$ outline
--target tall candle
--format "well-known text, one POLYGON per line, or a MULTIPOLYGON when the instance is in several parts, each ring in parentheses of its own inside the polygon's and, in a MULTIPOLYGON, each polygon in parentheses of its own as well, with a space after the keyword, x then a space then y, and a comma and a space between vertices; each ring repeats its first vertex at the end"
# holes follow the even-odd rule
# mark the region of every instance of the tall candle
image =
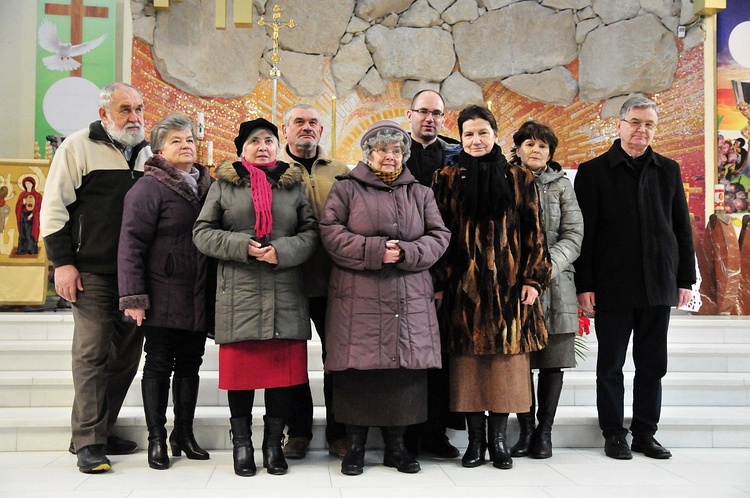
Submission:
POLYGON ((213 141, 210 140, 206 142, 207 146, 207 154, 206 165, 210 166, 213 165, 213 141))
POLYGON ((197 116, 197 139, 204 139, 205 135, 205 117, 203 112, 199 112, 197 116))
POLYGON ((331 156, 335 158, 336 154, 336 126, 337 108, 336 103, 337 105, 337 98, 334 94, 331 101, 332 109, 332 137, 331 156))

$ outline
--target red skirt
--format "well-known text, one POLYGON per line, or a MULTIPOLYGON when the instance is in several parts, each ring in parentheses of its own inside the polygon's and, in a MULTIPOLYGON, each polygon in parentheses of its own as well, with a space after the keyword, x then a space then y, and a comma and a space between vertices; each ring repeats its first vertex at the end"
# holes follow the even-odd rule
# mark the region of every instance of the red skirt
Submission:
POLYGON ((251 390, 267 388, 284 387, 301 384, 308 382, 307 357, 307 340, 272 339, 268 340, 253 340, 219 345, 219 388, 226 390, 251 390))

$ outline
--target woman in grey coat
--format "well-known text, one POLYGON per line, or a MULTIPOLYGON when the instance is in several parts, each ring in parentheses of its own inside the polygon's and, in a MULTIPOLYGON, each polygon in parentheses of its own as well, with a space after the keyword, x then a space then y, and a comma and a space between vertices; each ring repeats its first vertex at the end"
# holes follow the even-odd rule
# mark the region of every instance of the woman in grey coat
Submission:
POLYGON ((241 161, 221 164, 216 171, 217 180, 210 189, 204 206, 195 224, 193 238, 199 250, 218 259, 215 340, 219 345, 219 388, 228 391, 235 474, 250 477, 256 473, 250 430, 255 389, 264 389, 266 413, 264 417, 263 465, 270 474, 283 475, 288 468, 281 447, 285 419, 294 400, 290 387, 307 382, 307 341, 312 336, 308 307, 300 265, 312 257, 320 245, 316 219, 305 194, 300 170, 275 159, 278 149, 277 127, 263 118, 242 123, 235 144, 241 161))
POLYGON ((430 189, 420 184, 403 165, 410 151, 410 137, 396 122, 380 121, 370 126, 361 140, 364 160, 332 186, 320 223, 321 238, 334 263, 330 279, 327 321, 325 369, 332 373, 335 420, 346 425, 347 452, 342 464, 342 474, 355 475, 363 473, 365 440, 369 426, 380 426, 386 443, 383 464, 406 473, 419 472, 420 466, 404 447, 403 436, 407 426, 427 420, 427 368, 441 368, 440 342, 430 268, 447 249, 450 233, 444 224, 430 189))
POLYGON ((551 430, 563 383, 563 368, 575 368, 574 340, 578 329, 577 305, 573 263, 579 255, 583 236, 583 220, 573 187, 560 165, 552 160, 558 140, 550 127, 528 120, 513 136, 514 145, 511 163, 520 164, 532 172, 538 189, 548 247, 552 264, 551 285, 541 297, 545 320, 549 336, 548 346, 542 350, 531 354, 531 367, 540 369, 536 395, 538 405, 537 416, 539 424, 535 429, 534 401, 529 412, 517 414, 521 430, 518 443, 511 449, 511 456, 516 457, 529 456, 540 459, 552 457, 551 430))

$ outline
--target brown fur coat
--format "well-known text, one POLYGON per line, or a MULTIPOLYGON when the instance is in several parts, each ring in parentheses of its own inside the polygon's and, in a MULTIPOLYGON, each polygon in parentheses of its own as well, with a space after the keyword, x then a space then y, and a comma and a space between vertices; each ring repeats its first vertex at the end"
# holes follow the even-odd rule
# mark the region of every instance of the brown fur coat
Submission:
POLYGON ((539 298, 531 307, 519 303, 522 285, 531 285, 541 293, 548 285, 551 266, 545 240, 538 196, 531 173, 519 167, 509 165, 497 145, 493 151, 477 160, 462 152, 456 164, 445 167, 437 173, 433 187, 442 217, 453 235, 448 249, 435 268, 437 288, 444 291, 439 317, 444 351, 457 354, 520 354, 543 349, 548 341, 539 298))

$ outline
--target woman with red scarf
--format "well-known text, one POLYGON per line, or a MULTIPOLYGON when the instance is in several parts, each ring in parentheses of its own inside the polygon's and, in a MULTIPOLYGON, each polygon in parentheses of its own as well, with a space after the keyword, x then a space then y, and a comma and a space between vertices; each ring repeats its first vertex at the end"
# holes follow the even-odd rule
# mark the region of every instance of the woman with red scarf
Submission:
POLYGON ((311 337, 311 327, 300 265, 315 253, 320 244, 316 221, 305 194, 300 170, 276 160, 279 144, 277 127, 263 118, 241 123, 235 143, 240 161, 223 163, 216 170, 217 181, 212 186, 194 228, 193 238, 198 249, 207 255, 218 259, 215 340, 219 345, 219 388, 228 391, 235 474, 249 477, 256 473, 250 430, 255 389, 265 389, 265 406, 263 448, 263 465, 271 475, 285 474, 288 468, 281 446, 285 418, 293 401, 290 387, 307 382, 307 342, 311 337))

